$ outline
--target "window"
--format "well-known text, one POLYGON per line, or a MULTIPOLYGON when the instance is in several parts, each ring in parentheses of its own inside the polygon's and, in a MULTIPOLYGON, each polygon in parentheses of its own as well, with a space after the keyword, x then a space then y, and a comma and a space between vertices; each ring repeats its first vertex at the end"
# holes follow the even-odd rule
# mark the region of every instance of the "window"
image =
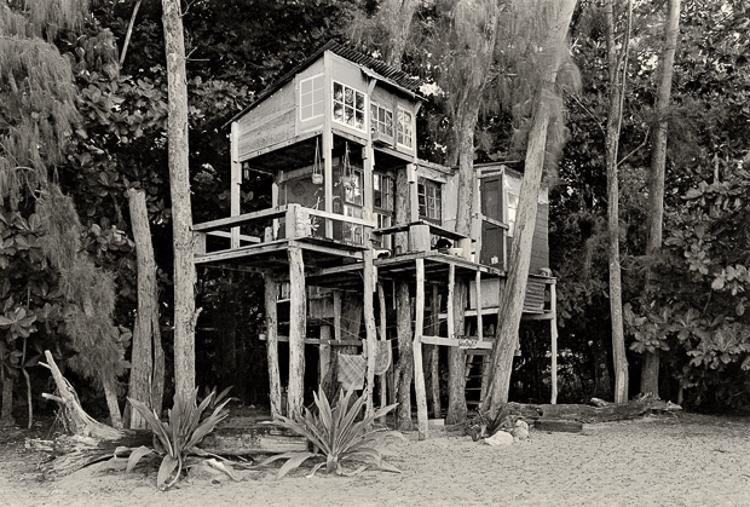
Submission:
POLYGON ((379 105, 375 103, 371 103, 370 113, 371 111, 371 130, 373 135, 378 134, 393 139, 393 114, 391 110, 379 105))
POLYGON ((338 122, 360 130, 365 130, 365 94, 352 88, 337 82, 333 82, 333 119, 338 122))
POLYGON ((363 174, 362 170, 353 168, 349 176, 344 177, 344 194, 345 202, 362 206, 363 202, 363 174))
POLYGON ((419 178, 417 186, 419 214, 421 218, 440 224, 442 213, 442 191, 441 184, 435 181, 423 178, 419 178))
MULTIPOLYGON (((390 227, 392 224, 392 213, 386 213, 375 211, 374 216, 377 224, 376 228, 378 229, 390 227)), ((389 249, 391 248, 391 235, 385 235, 380 238, 380 240, 373 239, 372 241, 375 246, 380 248, 389 249)))
POLYGON ((519 195, 515 193, 508 191, 506 195, 507 195, 507 215, 508 231, 508 235, 512 237, 514 233, 514 228, 519 200, 519 195))
MULTIPOLYGON (((347 222, 343 222, 343 241, 356 244, 364 244, 363 227, 360 225, 352 224, 347 222)), ((344 216, 356 218, 362 218, 362 208, 355 206, 344 204, 344 216)))
POLYGON ((393 212, 394 208, 394 180, 391 176, 378 173, 373 174, 373 201, 374 207, 380 210, 393 212))
POLYGON ((399 107, 398 110, 397 143, 398 144, 409 148, 413 148, 413 115, 408 111, 399 107))
POLYGON ((324 75, 320 74, 312 77, 301 80, 299 84, 300 88, 300 120, 305 121, 322 116, 324 112, 324 105, 325 101, 324 92, 324 75))

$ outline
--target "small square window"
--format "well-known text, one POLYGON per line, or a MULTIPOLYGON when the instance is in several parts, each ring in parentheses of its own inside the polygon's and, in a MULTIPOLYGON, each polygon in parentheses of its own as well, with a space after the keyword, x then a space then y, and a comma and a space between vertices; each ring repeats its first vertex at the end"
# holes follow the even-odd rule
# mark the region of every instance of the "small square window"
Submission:
POLYGON ((359 130, 364 130, 366 122, 365 111, 365 94, 352 88, 337 82, 333 82, 333 119, 338 122, 359 130))

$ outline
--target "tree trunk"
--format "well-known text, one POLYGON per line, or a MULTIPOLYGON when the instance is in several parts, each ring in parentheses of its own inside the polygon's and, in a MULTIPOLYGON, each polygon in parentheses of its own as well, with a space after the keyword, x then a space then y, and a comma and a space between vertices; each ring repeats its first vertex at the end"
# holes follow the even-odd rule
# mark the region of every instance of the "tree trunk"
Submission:
MULTIPOLYGON (((440 394, 439 357, 439 345, 432 345, 427 347, 427 360, 429 368, 430 382, 429 381, 433 418, 439 419, 442 413, 440 394)), ((433 285, 431 297, 431 310, 430 314, 431 320, 428 331, 432 336, 439 336, 440 323, 439 321, 440 299, 439 290, 437 285, 433 285)))
POLYGON ((372 414, 374 405, 376 357, 378 348, 375 319, 374 314, 374 299, 373 295, 375 288, 373 258, 373 248, 368 248, 363 254, 364 257, 363 262, 364 266, 363 275, 363 310, 365 322, 366 343, 367 353, 366 384, 366 415, 372 414))
POLYGON ((410 25, 416 8, 419 4, 419 0, 385 0, 380 7, 380 12, 384 17, 384 25, 388 27, 388 33, 384 35, 384 39, 389 41, 384 48, 384 59, 391 66, 397 68, 401 68, 401 63, 408 38, 410 25))
POLYGON ((614 372, 615 380, 614 400, 618 403, 626 402, 628 398, 628 366, 625 347, 622 301, 622 290, 619 245, 620 228, 619 217, 618 149, 622 117, 623 102, 627 75, 627 63, 632 13, 632 2, 628 2, 629 13, 622 51, 618 56, 615 35, 614 0, 608 0, 606 11, 608 65, 609 69, 609 108, 606 135, 606 150, 608 217, 608 246, 609 292, 614 372), (622 61, 622 78, 618 77, 622 61))
POLYGON ((14 378, 3 373, 0 367, 0 379, 2 382, 2 405, 0 408, 0 427, 7 426, 11 426, 16 425, 12 415, 13 403, 13 396, 14 378))
MULTIPOLYGON (((660 78, 657 89, 656 109, 658 116, 658 123, 653 135, 653 146, 649 184, 649 214, 646 253, 651 258, 657 256, 662 246, 666 155, 668 132, 668 123, 667 116, 670 105, 671 89, 675 55, 679 30, 680 0, 669 0, 667 18, 664 29, 665 35, 665 44, 660 63, 660 78)), ((644 353, 641 375, 641 392, 659 395, 659 349, 644 353)), ((652 290, 652 281, 653 273, 650 268, 646 274, 646 295, 652 290)))
POLYGON ((398 428, 403 431, 412 430, 411 409, 411 387, 413 376, 413 363, 411 317, 411 308, 408 283, 397 283, 397 336, 399 348, 399 361, 394 389, 398 398, 398 428))
POLYGON ((188 142, 188 103, 182 11, 178 0, 162 0, 165 49, 167 64, 168 96, 168 159, 172 216, 174 263, 174 357, 175 394, 189 399, 195 387, 195 327, 197 316, 195 305, 195 292, 196 275, 193 257, 192 220, 189 173, 188 142))
POLYGON ((117 381, 113 374, 109 371, 101 371, 100 378, 109 412, 111 425, 115 428, 119 429, 123 427, 123 423, 118 401, 117 385, 117 381))
MULTIPOLYGON (((468 410, 466 401, 465 368, 466 355, 464 350, 457 347, 449 347, 448 354, 448 407, 446 413, 445 424, 450 425, 462 423, 466 418, 468 410)), ((453 303, 451 308, 447 308, 453 315, 454 329, 449 331, 450 337, 462 337, 465 333, 465 312, 467 291, 467 285, 462 281, 457 281, 454 285, 453 303)))
MULTIPOLYGON (((130 188, 128 192, 131 227, 135 244, 137 265, 138 307, 133 333, 129 390, 129 397, 143 402, 161 414, 164 381, 163 358, 160 341, 157 274, 144 191, 130 188)), ((129 428, 146 428, 146 423, 137 411, 130 410, 129 428)))
POLYGON ((538 197, 542 179, 550 113, 548 97, 555 95, 555 86, 560 60, 560 48, 565 47, 566 37, 576 2, 569 0, 561 4, 557 25, 551 28, 546 45, 546 50, 554 52, 554 56, 545 71, 537 93, 536 104, 526 151, 524 176, 522 181, 512 243, 508 260, 509 269, 503 291, 500 295, 496 333, 489 364, 491 371, 486 395, 482 404, 481 411, 496 415, 502 404, 507 403, 515 349, 518 342, 518 336, 530 264, 531 252, 538 205, 538 197))

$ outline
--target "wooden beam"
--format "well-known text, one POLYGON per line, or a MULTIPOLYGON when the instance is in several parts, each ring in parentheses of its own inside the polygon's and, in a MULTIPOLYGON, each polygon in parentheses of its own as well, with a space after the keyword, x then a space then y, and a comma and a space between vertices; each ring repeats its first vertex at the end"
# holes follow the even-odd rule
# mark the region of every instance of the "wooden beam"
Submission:
POLYGON ((195 255, 195 263, 198 264, 232 259, 269 253, 287 250, 288 240, 281 239, 271 243, 265 243, 232 249, 223 250, 202 254, 195 255))
POLYGON ((318 379, 319 386, 322 385, 327 374, 331 359, 331 347, 330 343, 331 339, 331 326, 326 324, 320 325, 320 337, 318 379))
POLYGON ((367 391, 366 410, 367 415, 372 414, 373 410, 373 402, 377 345, 377 339, 375 325, 373 293, 375 289, 373 281, 374 277, 373 254, 372 248, 369 248, 364 254, 364 269, 363 310, 365 322, 367 349, 367 383, 366 387, 367 391))
POLYGON ((471 347, 464 347, 461 340, 454 338, 449 338, 437 336, 428 336, 426 335, 421 337, 424 344, 436 345, 452 347, 458 347, 470 349, 491 350, 493 342, 489 340, 480 341, 475 337, 468 337, 468 339, 474 341, 471 347))
MULTIPOLYGON (((237 122, 231 123, 230 144, 230 215, 233 217, 239 216, 241 211, 241 197, 242 167, 239 158, 239 126, 237 122)), ((230 240, 231 248, 237 248, 240 244, 240 227, 233 227, 231 230, 231 236, 230 240)))
POLYGON ((425 292, 424 259, 416 259, 416 287, 415 320, 414 341, 413 346, 414 368, 415 373, 414 378, 417 407, 418 433, 420 441, 426 439, 428 435, 428 419, 426 389, 424 371, 422 348, 422 338, 424 330, 425 292))
MULTIPOLYGON (((440 385, 439 372, 439 351, 438 347, 433 345, 429 349, 430 387, 430 394, 432 405, 432 410, 433 418, 437 419, 441 417, 440 385)), ((432 292, 430 301, 431 307, 430 315, 431 321, 429 328, 429 332, 435 335, 439 334, 440 323, 438 318, 440 306, 440 301, 439 286, 432 283, 432 292)))
MULTIPOLYGON (((254 236, 239 234, 237 239, 241 242, 244 241, 244 242, 256 244, 261 242, 261 238, 254 236)), ((234 238, 231 232, 219 231, 210 231, 204 234, 210 236, 230 239, 234 238)), ((234 248, 240 247, 239 245, 236 247, 231 247, 234 248)))
POLYGON ((551 404, 557 404, 558 388, 558 380, 557 376, 558 366, 557 362, 558 348, 557 308, 556 295, 556 284, 550 284, 550 305, 552 317, 550 320, 551 342, 551 404))
POLYGON ((306 140, 321 134, 320 128, 312 131, 303 133, 292 138, 267 146, 263 148, 251 151, 240 157, 240 162, 244 162, 262 155, 306 140))
POLYGON ((267 342, 266 346, 267 350, 267 359, 269 379, 269 391, 270 405, 272 418, 283 414, 283 408, 281 402, 281 392, 278 353, 278 334, 277 301, 278 297, 277 284, 275 278, 269 274, 265 274, 264 281, 265 319, 267 342))
POLYGON ((475 275, 476 295, 476 302, 477 324, 477 334, 481 342, 483 339, 483 326, 482 303, 482 293, 481 276, 481 272, 477 271, 475 275))
POLYGON ((287 408, 287 416, 296 420, 301 417, 304 400, 304 377, 305 369, 304 340, 306 333, 306 297, 304 267, 303 255, 301 249, 297 247, 290 247, 288 251, 290 288, 289 333, 289 374, 287 408))
POLYGON ((447 305, 447 334, 448 338, 453 338, 455 334, 454 312, 453 310, 455 294, 455 265, 451 264, 449 267, 448 286, 447 305))
POLYGON ((256 220, 280 217, 284 216, 287 210, 287 205, 251 212, 214 220, 193 225, 193 231, 200 232, 206 232, 214 230, 223 229, 233 226, 238 226, 256 220))
POLYGON ((332 295, 333 299, 333 316, 334 338, 336 341, 340 341, 342 338, 341 326, 342 308, 342 293, 338 290, 334 290, 332 295))

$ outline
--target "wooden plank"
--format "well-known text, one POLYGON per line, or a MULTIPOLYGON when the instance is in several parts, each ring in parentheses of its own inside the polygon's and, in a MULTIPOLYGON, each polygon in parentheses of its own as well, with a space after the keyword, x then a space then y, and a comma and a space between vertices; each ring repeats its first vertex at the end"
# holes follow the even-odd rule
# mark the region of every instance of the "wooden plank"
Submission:
MULTIPOLYGON (((256 244, 261 242, 261 238, 254 236, 239 234, 237 239, 241 242, 244 241, 244 242, 256 244)), ((233 237, 231 232, 219 231, 210 231, 206 233, 209 236, 218 237, 227 239, 231 239, 233 237)), ((236 246, 231 248, 238 248, 240 245, 236 246)))
POLYGON ((557 404, 558 388, 558 366, 557 362, 558 350, 557 306, 556 299, 556 284, 552 284, 550 287, 550 307, 552 316, 550 320, 551 342, 551 404, 557 404))
POLYGON ((310 216, 316 216, 341 222, 349 223, 357 225, 361 225, 367 227, 375 227, 376 224, 373 220, 354 217, 348 217, 341 214, 308 208, 303 208, 310 216))
MULTIPOLYGON (((242 173, 241 162, 239 162, 239 127, 236 121, 231 124, 230 145, 230 216, 235 217, 240 215, 241 211, 241 193, 242 173)), ((230 244, 231 248, 238 248, 240 245, 240 227, 233 227, 231 230, 230 244)))
POLYGON ((267 342, 267 359, 269 379, 269 391, 271 414, 274 418, 279 415, 283 415, 282 409, 280 379, 278 353, 277 302, 278 297, 277 284, 275 278, 269 274, 265 274, 264 281, 265 319, 267 342))
POLYGON ((417 407, 418 433, 420 441, 426 439, 428 435, 428 424, 427 401, 422 349, 422 338, 424 326, 425 296, 424 259, 416 259, 416 283, 415 324, 413 350, 414 364, 414 378, 417 407))
MULTIPOLYGON (((454 338, 449 338, 437 336, 431 336, 425 335, 421 337, 422 339, 422 343, 426 344, 443 346, 454 347, 463 347, 461 340, 454 338)), ((493 342, 489 340, 480 341, 475 337, 468 337, 468 339, 475 341, 474 345, 468 349, 487 350, 491 350, 493 342)))
POLYGON ((304 400, 304 379, 305 367, 304 340, 306 333, 306 300, 304 264, 301 248, 291 246, 288 250, 290 290, 289 331, 289 374, 287 408, 287 416, 295 420, 301 417, 304 400))
POLYGON ((200 232, 204 232, 227 228, 231 226, 238 226, 252 221, 270 218, 276 218, 284 216, 287 210, 287 206, 283 205, 275 208, 271 208, 242 214, 214 220, 193 225, 193 231, 200 232))
POLYGON ((263 243, 235 249, 229 249, 203 254, 195 255, 195 263, 198 264, 232 259, 269 253, 286 250, 288 244, 287 240, 284 239, 269 243, 263 243))
POLYGON ((373 400, 376 362, 377 340, 375 325, 373 293, 375 289, 373 281, 373 251, 370 247, 364 254, 363 293, 363 312, 365 321, 365 325, 367 348, 367 364, 366 377, 367 383, 366 387, 367 391, 366 410, 367 415, 372 414, 373 410, 373 400))
POLYGON ((322 130, 317 129, 312 131, 306 132, 289 139, 258 149, 244 153, 240 153, 239 157, 239 161, 242 162, 259 156, 297 143, 322 134, 322 130))
POLYGON ((320 338, 318 378, 318 384, 321 385, 326 377, 330 364, 331 356, 331 347, 330 343, 331 339, 331 326, 326 324, 320 325, 320 338))
POLYGON ((477 318, 477 334, 481 342, 483 339, 483 326, 482 303, 482 293, 481 276, 481 272, 477 271, 475 275, 476 295, 476 302, 477 310, 476 308, 477 318))

